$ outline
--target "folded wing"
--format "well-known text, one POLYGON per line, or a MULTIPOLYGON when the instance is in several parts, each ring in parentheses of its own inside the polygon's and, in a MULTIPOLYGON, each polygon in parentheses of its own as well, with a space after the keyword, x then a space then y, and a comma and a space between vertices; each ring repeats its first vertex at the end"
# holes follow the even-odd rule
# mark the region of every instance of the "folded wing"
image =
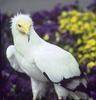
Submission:
POLYGON ((19 72, 23 72, 19 65, 17 60, 15 56, 15 49, 14 45, 10 45, 7 49, 6 52, 6 56, 8 60, 9 61, 12 68, 19 72))
POLYGON ((54 82, 61 82, 59 81, 63 80, 63 78, 67 79, 75 76, 80 76, 80 72, 78 63, 77 62, 73 56, 68 52, 54 45, 50 44, 49 44, 45 46, 43 45, 38 48, 37 52, 35 52, 35 61, 37 65, 37 66, 42 72, 46 74, 49 79, 54 82))

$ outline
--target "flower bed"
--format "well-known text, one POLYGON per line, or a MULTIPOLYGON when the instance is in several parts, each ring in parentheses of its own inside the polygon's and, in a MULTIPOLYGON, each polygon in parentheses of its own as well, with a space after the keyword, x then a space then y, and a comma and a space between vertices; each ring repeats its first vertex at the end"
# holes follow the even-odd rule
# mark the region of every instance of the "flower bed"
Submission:
MULTIPOLYGON (((96 15, 93 5, 91 10, 91 6, 87 8, 90 8, 89 11, 81 11, 79 10, 77 5, 75 4, 73 5, 72 5, 61 7, 60 5, 56 6, 53 10, 49 11, 46 11, 36 12, 32 14, 31 13, 34 24, 34 27, 37 33, 45 40, 49 42, 57 45, 72 53, 77 59, 80 65, 80 67, 83 73, 87 75, 88 79, 87 89, 82 91, 86 92, 89 96, 95 99, 96 99, 96 15)), ((14 15, 11 15, 0 13, 0 18, 1 26, 0 24, 1 34, 1 48, 2 46, 1 55, 1 59, 0 78, 0 100, 18 100, 16 99, 25 100, 31 100, 32 96, 31 91, 31 87, 29 77, 28 78, 25 74, 21 74, 19 73, 14 71, 10 66, 7 60, 5 55, 6 49, 9 46, 7 45, 13 44, 12 39, 10 28, 10 18, 14 15)), ((54 99, 50 97, 52 100, 54 99)), ((49 95, 51 95, 50 92, 49 95)))

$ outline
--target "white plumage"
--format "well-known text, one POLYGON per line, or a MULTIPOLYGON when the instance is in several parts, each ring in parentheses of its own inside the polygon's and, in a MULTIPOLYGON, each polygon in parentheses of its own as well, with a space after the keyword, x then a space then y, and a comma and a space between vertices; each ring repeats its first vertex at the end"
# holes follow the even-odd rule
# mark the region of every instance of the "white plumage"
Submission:
POLYGON ((47 43, 42 43, 34 52, 33 50, 34 54, 34 58, 38 68, 43 72, 44 72, 48 75, 49 79, 53 82, 61 82, 59 81, 63 80, 63 78, 67 79, 75 76, 80 76, 80 72, 79 67, 77 62, 70 53, 54 45, 47 43))
POLYGON ((8 47, 6 53, 8 59, 13 69, 17 70, 15 71, 23 72, 21 69, 19 64, 15 56, 15 51, 16 53, 15 49, 16 48, 12 45, 8 47))
MULTIPOLYGON (((24 72, 28 75, 30 76, 32 82, 33 82, 32 86, 33 94, 33 99, 35 100, 38 94, 40 94, 40 96, 45 93, 47 85, 47 81, 48 83, 50 79, 51 83, 52 81, 59 99, 64 98, 68 95, 68 91, 58 84, 55 84, 55 82, 59 82, 58 83, 64 79, 68 79, 76 76, 80 76, 80 72, 78 63, 77 62, 73 56, 68 52, 55 45, 46 42, 39 37, 35 31, 33 27, 33 24, 31 18, 27 15, 20 14, 12 18, 12 26, 11 24, 13 38, 14 42, 14 46, 9 46, 6 52, 7 57, 12 67, 16 70, 20 72, 24 72), (29 39, 30 36, 30 41, 29 39)), ((79 80, 78 83, 79 85, 79 80)))

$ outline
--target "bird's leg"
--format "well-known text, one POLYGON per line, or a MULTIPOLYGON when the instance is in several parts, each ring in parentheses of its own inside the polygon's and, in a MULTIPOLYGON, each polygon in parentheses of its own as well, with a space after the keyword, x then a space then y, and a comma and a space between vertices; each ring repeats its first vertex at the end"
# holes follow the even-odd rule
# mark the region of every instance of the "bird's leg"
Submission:
POLYGON ((58 97, 58 100, 62 100, 62 99, 66 100, 66 99, 68 95, 68 91, 64 88, 58 84, 54 84, 54 87, 58 97))
POLYGON ((38 83, 39 85, 38 81, 32 78, 31 79, 31 83, 33 95, 33 99, 31 100, 36 100, 38 93, 38 83))
POLYGON ((35 79, 31 78, 31 82, 33 95, 33 100, 36 100, 38 98, 40 100, 42 97, 43 96, 45 95, 47 86, 46 83, 44 83, 35 79))

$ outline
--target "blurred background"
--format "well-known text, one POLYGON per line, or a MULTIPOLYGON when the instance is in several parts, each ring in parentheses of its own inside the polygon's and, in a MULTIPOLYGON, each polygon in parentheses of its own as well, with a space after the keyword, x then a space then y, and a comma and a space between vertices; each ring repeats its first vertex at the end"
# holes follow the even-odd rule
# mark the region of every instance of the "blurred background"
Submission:
MULTIPOLYGON (((18 12, 26 13, 30 14, 33 20, 34 24, 35 31, 45 40, 49 42, 57 45, 73 54, 76 58, 79 63, 82 74, 86 75, 88 79, 88 81, 86 90, 85 88, 81 86, 76 89, 76 91, 80 91, 86 95, 89 98, 96 100, 96 0, 33 0, 0 0, 0 47, 0 77, 0 100, 32 100, 32 92, 31 88, 30 79, 26 74, 22 74, 12 69, 7 59, 6 58, 6 50, 9 45, 13 44, 13 43, 10 26, 10 18, 15 14, 18 12)), ((44 99, 45 100, 56 100, 57 98, 54 92, 49 92, 44 99)), ((81 97, 82 100, 84 99, 82 95, 81 97)), ((71 100, 73 99, 69 99, 67 100, 71 100)))
MULTIPOLYGON (((69 4, 71 4, 75 2, 76 0, 4 0, 0 0, 0 8, 2 12, 15 13, 21 10, 23 10, 27 13, 34 12, 42 10, 50 10, 55 6, 60 3, 61 5, 62 3, 62 6, 69 4)), ((79 5, 82 9, 82 6, 84 8, 90 4, 91 4, 93 0, 85 0, 81 1, 81 0, 77 0, 78 1, 79 1, 79 5)))

